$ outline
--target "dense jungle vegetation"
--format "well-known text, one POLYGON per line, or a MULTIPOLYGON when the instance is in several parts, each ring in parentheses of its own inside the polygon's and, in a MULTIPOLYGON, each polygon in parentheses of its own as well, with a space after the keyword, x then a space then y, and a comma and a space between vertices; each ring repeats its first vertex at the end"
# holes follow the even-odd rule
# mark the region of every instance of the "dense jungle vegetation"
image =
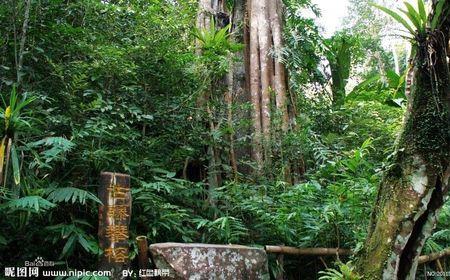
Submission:
MULTIPOLYGON (((247 52, 251 53, 253 11, 243 11, 240 24, 234 14, 239 1, 219 1, 225 15, 207 14, 208 24, 199 24, 201 6, 197 0, 5 0, 0 2, 0 183, 0 267, 18 265, 40 256, 62 267, 94 269, 100 253, 97 237, 98 207, 97 189, 101 170, 131 174, 133 200, 130 243, 133 262, 137 251, 134 237, 145 234, 150 242, 193 242, 260 246, 281 244, 296 247, 340 247, 362 252, 368 237, 371 214, 377 201, 378 188, 386 175, 390 176, 404 144, 417 141, 400 137, 405 113, 408 109, 408 92, 418 79, 411 82, 408 74, 414 66, 414 39, 403 39, 402 25, 366 1, 349 0, 349 13, 334 36, 325 36, 320 24, 320 9, 311 0, 284 0, 279 46, 274 35, 273 48, 258 51, 274 58, 274 69, 285 68, 286 73, 264 90, 264 74, 262 80, 262 97, 241 93, 253 91, 252 58, 246 59, 247 52), (255 102, 261 102, 261 116, 255 114, 255 102)), ((352 269, 358 255, 348 259, 285 256, 286 279, 359 279, 340 277, 337 272, 319 273, 329 268, 352 269)), ((450 243, 450 204, 444 200, 434 229, 420 253, 427 254, 445 249, 450 243)), ((448 31, 448 3, 444 3, 442 21, 435 27, 448 31)), ((272 277, 281 269, 274 256, 270 256, 269 265, 272 277)), ((448 130, 436 126, 434 132, 450 144, 448 130)), ((441 141, 433 134, 418 134, 433 145, 441 141)), ((437 263, 418 266, 420 270, 437 270, 437 263)), ((448 257, 439 263, 448 271, 450 265, 448 257)), ((438 1, 427 1, 428 12, 438 1)), ((391 5, 390 1, 380 1, 378 5, 391 5)), ((432 154, 426 146, 421 154, 432 154)), ((428 123, 439 123, 428 117, 428 123)))

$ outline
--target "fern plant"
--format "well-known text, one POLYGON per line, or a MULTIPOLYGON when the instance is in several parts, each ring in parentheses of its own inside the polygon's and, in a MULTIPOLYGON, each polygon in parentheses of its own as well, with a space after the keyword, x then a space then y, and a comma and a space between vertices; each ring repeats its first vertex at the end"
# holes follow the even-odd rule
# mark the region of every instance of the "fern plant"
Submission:
POLYGON ((214 53, 218 55, 225 55, 229 51, 233 52, 239 50, 242 46, 241 44, 233 43, 229 40, 231 33, 229 32, 231 28, 231 24, 229 24, 223 28, 217 30, 215 22, 212 18, 211 23, 209 29, 194 28, 193 34, 195 38, 197 38, 203 51, 207 53, 214 53))
POLYGON ((73 204, 77 202, 84 205, 88 199, 89 200, 101 204, 102 202, 93 194, 91 192, 73 187, 65 187, 61 188, 50 188, 46 190, 48 200, 56 203, 61 202, 69 202, 69 201, 73 204))
POLYGON ((0 209, 5 209, 11 212, 18 211, 18 210, 37 213, 46 211, 56 206, 57 205, 41 197, 42 196, 33 195, 31 196, 25 196, 20 198, 12 199, 0 205, 0 209))
POLYGON ((331 268, 329 268, 324 271, 319 272, 319 274, 324 275, 319 278, 319 280, 359 280, 363 278, 353 271, 353 268, 351 262, 346 262, 348 263, 338 263, 338 266, 339 270, 331 268))
MULTIPOLYGON (((230 32, 231 28, 230 24, 222 28, 218 29, 213 18, 211 18, 211 23, 209 28, 194 28, 193 35, 197 40, 199 44, 198 45, 202 52, 199 58, 200 66, 206 68, 201 75, 206 77, 205 81, 208 80, 210 76, 222 76, 227 72, 229 65, 229 54, 237 51, 242 48, 242 44, 234 43, 230 38, 231 34, 230 32)), ((212 82, 210 81, 206 83, 208 87, 212 82)))

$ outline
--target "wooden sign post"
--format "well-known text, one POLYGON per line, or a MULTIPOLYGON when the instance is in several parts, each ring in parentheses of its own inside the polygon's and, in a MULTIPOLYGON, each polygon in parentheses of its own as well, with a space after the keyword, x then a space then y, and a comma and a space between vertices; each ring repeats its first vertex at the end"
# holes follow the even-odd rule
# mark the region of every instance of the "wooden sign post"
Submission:
POLYGON ((126 269, 129 263, 129 248, 128 244, 129 234, 129 228, 131 213, 131 203, 130 180, 130 176, 125 174, 112 173, 108 172, 102 172, 100 176, 100 185, 98 191, 98 195, 103 204, 99 208, 99 225, 98 232, 100 248, 104 251, 100 261, 99 269, 112 271, 113 275, 112 279, 122 279, 122 271, 126 269))

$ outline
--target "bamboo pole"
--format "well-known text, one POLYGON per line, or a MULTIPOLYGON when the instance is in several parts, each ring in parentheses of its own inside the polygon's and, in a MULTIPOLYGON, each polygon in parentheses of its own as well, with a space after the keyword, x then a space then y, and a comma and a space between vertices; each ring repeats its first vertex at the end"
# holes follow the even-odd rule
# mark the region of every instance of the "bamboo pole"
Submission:
MULTIPOLYGON (((268 253, 282 254, 293 255, 318 256, 337 255, 352 255, 353 253, 351 249, 335 248, 300 248, 285 246, 278 246, 266 245, 264 250, 268 253)), ((439 252, 434 253, 427 255, 423 255, 419 257, 419 264, 422 264, 430 262, 450 256, 450 247, 439 252)))
POLYGON ((299 248, 284 246, 268 246, 270 245, 264 247, 267 253, 289 254, 290 255, 302 255, 317 256, 334 255, 338 254, 339 255, 350 255, 353 253, 352 250, 348 249, 336 248, 299 248))
POLYGON ((419 264, 422 264, 430 262, 446 257, 450 256, 450 248, 447 248, 442 251, 434 253, 428 255, 424 255, 419 257, 419 264))
MULTIPOLYGON (((149 269, 148 252, 148 246, 147 237, 145 236, 138 236, 136 238, 138 250, 138 259, 139 269, 144 271, 148 269, 149 269)), ((149 277, 140 277, 143 279, 149 279, 149 277)))

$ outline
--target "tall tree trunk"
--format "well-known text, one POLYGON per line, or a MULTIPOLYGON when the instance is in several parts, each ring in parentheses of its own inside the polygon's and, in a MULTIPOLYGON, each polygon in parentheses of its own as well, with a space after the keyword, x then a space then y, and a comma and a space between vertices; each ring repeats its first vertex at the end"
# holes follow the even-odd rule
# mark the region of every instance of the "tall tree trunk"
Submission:
POLYGON ((260 0, 250 0, 250 3, 248 7, 250 16, 249 23, 250 42, 249 43, 249 67, 247 76, 250 84, 250 92, 252 107, 252 118, 254 133, 252 139, 252 156, 256 163, 258 172, 261 172, 263 167, 262 133, 261 102, 261 90, 260 67, 260 60, 259 39, 258 26, 259 22, 258 17, 259 10, 258 9, 260 0))
POLYGON ((272 156, 271 143, 273 139, 273 119, 271 111, 271 105, 275 105, 274 107, 280 112, 281 118, 281 127, 283 131, 288 131, 289 116, 287 108, 287 96, 286 73, 284 66, 280 61, 280 53, 283 46, 282 37, 282 0, 250 0, 250 5, 248 5, 250 42, 249 43, 249 52, 250 60, 248 72, 248 77, 250 81, 250 90, 254 131, 253 142, 253 157, 257 164, 258 173, 261 173, 264 164, 270 164, 272 156))
POLYGON ((279 127, 274 127, 273 108, 277 110, 281 116, 280 129, 284 132, 288 132, 290 119, 288 109, 287 76, 285 68, 281 61, 281 54, 283 46, 282 33, 283 20, 282 15, 282 0, 235 0, 231 11, 226 10, 222 1, 216 0, 200 0, 199 5, 200 9, 197 24, 199 28, 209 28, 211 19, 224 14, 229 16, 232 34, 231 39, 236 43, 244 43, 245 47, 243 51, 235 53, 230 60, 230 70, 224 81, 227 89, 224 96, 224 102, 227 106, 226 115, 226 120, 232 131, 229 136, 230 142, 230 164, 235 174, 239 172, 249 173, 243 165, 239 164, 239 160, 246 159, 249 152, 256 165, 256 174, 262 175, 264 166, 269 166, 273 155, 272 147, 275 131, 279 127), (247 111, 240 109, 233 109, 249 101, 252 105, 251 114, 252 132, 239 128, 235 131, 233 127, 235 122, 248 118, 247 111), (241 147, 236 148, 234 144, 237 138, 243 139, 251 132, 251 152, 241 147))
MULTIPOLYGON (((450 77, 446 51, 449 41, 449 18, 442 17, 440 29, 430 33, 424 38, 419 38, 417 42, 417 53, 414 58, 413 81, 409 98, 410 105, 407 110, 402 133, 396 148, 394 161, 382 181, 373 213, 367 241, 358 261, 359 272, 367 279, 414 279, 418 263, 418 258, 425 242, 434 228, 439 210, 447 198, 449 187, 450 161, 450 77)), ((448 0, 443 10, 448 11, 450 7, 448 0)))
POLYGON ((272 60, 270 55, 271 45, 271 29, 268 20, 268 16, 267 1, 256 1, 255 5, 253 8, 257 14, 257 22, 258 20, 257 28, 259 49, 258 47, 259 55, 259 64, 260 68, 258 74, 260 82, 261 98, 261 117, 264 149, 266 161, 270 156, 271 127, 270 96, 270 92, 272 85, 272 60))
POLYGON ((287 132, 289 123, 289 116, 287 108, 287 83, 286 70, 284 66, 281 62, 281 54, 283 46, 282 31, 283 20, 282 17, 282 3, 279 1, 269 1, 269 22, 271 23, 273 42, 274 61, 273 80, 273 88, 276 93, 276 108, 281 112, 282 118, 282 130, 287 132))

